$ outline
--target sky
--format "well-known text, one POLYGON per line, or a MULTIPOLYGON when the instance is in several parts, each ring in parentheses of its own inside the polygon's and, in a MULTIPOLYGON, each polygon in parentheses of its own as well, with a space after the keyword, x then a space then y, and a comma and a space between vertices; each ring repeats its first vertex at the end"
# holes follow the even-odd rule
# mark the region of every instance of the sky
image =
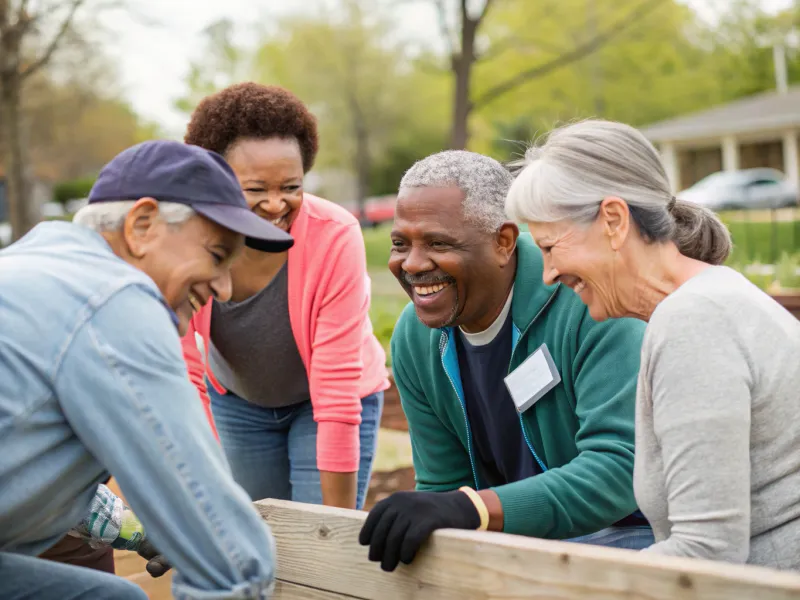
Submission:
MULTIPOLYGON (((293 10, 302 0, 136 0, 135 5, 138 14, 146 16, 148 20, 132 19, 129 14, 111 13, 104 20, 112 34, 106 42, 108 54, 119 64, 123 94, 137 112, 147 119, 159 123, 169 136, 180 137, 188 118, 174 108, 174 101, 181 96, 190 63, 201 55, 202 47, 202 31, 209 24, 221 18, 230 18, 246 32, 249 25, 265 22, 277 15, 293 10)), ((431 39, 439 35, 434 10, 425 2, 415 2, 398 9, 396 14, 399 27, 421 37, 431 39)), ((730 0, 684 0, 700 11, 708 13, 716 6, 722 6, 730 0)), ((778 10, 788 5, 791 0, 762 0, 762 4, 770 10, 778 10)))

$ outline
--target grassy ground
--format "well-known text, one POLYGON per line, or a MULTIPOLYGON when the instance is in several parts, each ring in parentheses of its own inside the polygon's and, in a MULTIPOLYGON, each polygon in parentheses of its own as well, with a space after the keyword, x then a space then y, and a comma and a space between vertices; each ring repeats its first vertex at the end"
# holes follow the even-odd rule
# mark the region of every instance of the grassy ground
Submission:
POLYGON ((391 224, 385 224, 377 227, 363 230, 368 267, 371 271, 376 270, 385 270, 389 259, 391 247, 390 238, 391 224))
POLYGON ((387 267, 391 246, 389 236, 391 225, 384 225, 379 227, 365 230, 364 236, 369 274, 372 281, 372 298, 370 315, 374 330, 385 350, 389 361, 389 342, 397 319, 404 306, 408 303, 409 299, 387 267))
POLYGON ((378 450, 376 454, 372 471, 379 472, 392 471, 400 468, 407 467, 412 465, 412 453, 410 440, 408 432, 389 429, 380 429, 378 437, 378 450))

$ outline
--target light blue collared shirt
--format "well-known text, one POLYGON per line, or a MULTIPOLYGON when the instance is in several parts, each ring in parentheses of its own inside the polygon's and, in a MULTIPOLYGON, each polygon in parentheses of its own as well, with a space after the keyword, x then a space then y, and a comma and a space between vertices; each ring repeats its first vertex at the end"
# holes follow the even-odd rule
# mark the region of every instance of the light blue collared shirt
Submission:
POLYGON ((173 587, 174 598, 267 598, 272 590, 275 564, 275 542, 242 488, 233 481, 228 464, 205 416, 197 392, 189 380, 173 318, 153 280, 115 255, 100 234, 72 223, 52 222, 38 225, 25 238, 0 252, 0 525, 0 551, 39 555, 83 519, 99 483, 113 473, 129 505, 144 525, 147 535, 176 569, 173 587))

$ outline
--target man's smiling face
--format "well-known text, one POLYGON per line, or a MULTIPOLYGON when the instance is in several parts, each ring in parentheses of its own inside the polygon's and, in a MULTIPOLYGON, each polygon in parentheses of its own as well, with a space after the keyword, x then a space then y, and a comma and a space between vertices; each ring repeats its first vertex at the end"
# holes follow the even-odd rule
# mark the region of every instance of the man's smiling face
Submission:
POLYGON ((435 328, 461 326, 468 330, 481 327, 483 318, 494 310, 496 291, 494 284, 502 279, 502 268, 508 261, 507 253, 497 243, 496 236, 481 229, 464 218, 463 210, 464 192, 456 187, 419 187, 406 191, 397 202, 394 225, 391 236, 392 248, 389 267, 413 302, 419 319, 428 327, 435 328))

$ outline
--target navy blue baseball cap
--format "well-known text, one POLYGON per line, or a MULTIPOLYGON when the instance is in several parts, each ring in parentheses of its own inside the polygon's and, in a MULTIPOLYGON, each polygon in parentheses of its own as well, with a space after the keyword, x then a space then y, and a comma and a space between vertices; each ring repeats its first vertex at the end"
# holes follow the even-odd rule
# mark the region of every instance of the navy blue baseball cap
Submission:
POLYGON ((196 146, 168 140, 156 140, 141 143, 124 150, 104 166, 90 192, 88 204, 111 201, 132 200, 148 197, 161 201, 185 204, 206 218, 228 229, 245 236, 247 246, 266 252, 283 252, 292 247, 294 240, 289 234, 253 213, 249 208, 235 174, 223 157, 216 153, 196 146))

